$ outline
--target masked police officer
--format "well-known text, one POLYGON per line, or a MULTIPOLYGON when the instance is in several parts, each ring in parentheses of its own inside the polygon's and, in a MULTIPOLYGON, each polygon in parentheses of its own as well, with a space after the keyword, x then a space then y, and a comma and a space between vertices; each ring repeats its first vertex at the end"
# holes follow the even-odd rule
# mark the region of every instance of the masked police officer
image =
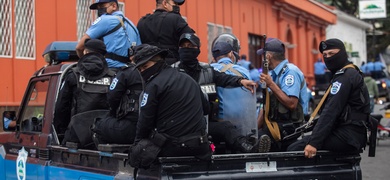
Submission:
MULTIPOLYGON (((259 49, 258 54, 266 56, 269 62, 269 69, 272 70, 269 74, 262 73, 259 80, 266 83, 266 85, 270 90, 270 101, 268 118, 278 124, 279 132, 282 140, 287 135, 292 134, 299 125, 304 121, 304 114, 307 110, 308 103, 306 83, 303 74, 300 69, 285 58, 285 46, 279 39, 273 38, 265 43, 264 49, 259 49)), ((290 144, 297 139, 292 139, 283 141, 272 136, 273 142, 271 146, 271 151, 285 151, 290 144)), ((259 135, 264 134, 271 136, 272 132, 268 125, 261 126, 264 124, 264 116, 259 116, 258 123, 261 128, 259 131, 259 135)))
POLYGON ((177 68, 181 71, 186 73, 199 83, 203 92, 207 94, 211 107, 215 112, 209 112, 209 125, 208 132, 214 142, 225 142, 236 151, 245 152, 258 152, 258 142, 252 143, 249 138, 242 135, 230 121, 217 121, 218 105, 216 102, 217 96, 217 87, 215 86, 225 87, 229 86, 236 87, 244 86, 250 89, 255 83, 242 77, 229 75, 215 70, 208 64, 199 62, 197 58, 200 53, 200 39, 193 33, 185 33, 181 35, 179 43, 179 51, 180 63, 177 68))
MULTIPOLYGON (((95 127, 91 130, 95 132, 94 137, 95 144, 111 143, 122 144, 132 144, 134 141, 139 111, 139 97, 143 89, 142 84, 142 78, 138 70, 135 69, 135 63, 129 63, 129 64, 121 68, 117 73, 110 86, 110 89, 107 96, 110 107, 110 111, 109 115, 102 119, 96 119, 95 127)), ((143 44, 135 47, 140 47, 147 44, 143 44)), ((133 54, 136 50, 133 47, 133 54)))
MULTIPOLYGON (((160 139, 155 142, 161 146, 161 150, 157 156, 195 156, 205 160, 211 158, 211 151, 207 137, 206 128, 206 121, 203 116, 204 112, 203 104, 207 103, 199 86, 191 77, 172 68, 166 64, 164 58, 167 52, 155 46, 147 45, 136 52, 134 58, 136 65, 142 76, 145 82, 145 86, 140 105, 140 116, 138 121, 136 134, 135 149, 140 145, 141 140, 146 139, 154 139, 154 137, 165 137, 165 143, 160 139)), ((138 152, 132 151, 133 155, 138 152)))
POLYGON ((107 99, 107 94, 114 72, 108 69, 107 63, 104 57, 106 50, 106 46, 101 40, 95 39, 86 39, 84 44, 85 44, 84 55, 79 60, 76 67, 70 70, 65 76, 64 80, 61 85, 55 108, 54 119, 54 126, 58 134, 64 134, 65 130, 67 131, 64 138, 63 143, 64 144, 68 141, 77 142, 71 128, 67 128, 72 117, 77 114, 94 110, 102 109, 109 110, 109 105, 107 99))
POLYGON ((195 31, 189 27, 187 23, 181 16, 179 12, 180 8, 180 5, 184 4, 185 0, 156 0, 156 9, 153 14, 148 14, 140 19, 137 25, 137 27, 139 30, 142 42, 159 47, 159 48, 168 49, 171 53, 166 56, 166 62, 170 65, 178 61, 178 45, 179 39, 181 34, 186 33, 194 33, 195 31))
POLYGON ((288 151, 300 151, 304 150, 304 155, 309 158, 313 158, 316 154, 317 150, 328 150, 338 152, 351 152, 358 153, 366 144, 367 139, 366 124, 370 111, 370 103, 368 91, 365 85, 363 76, 359 69, 348 60, 348 56, 343 42, 338 39, 328 39, 328 40, 320 42, 319 49, 322 54, 326 65, 333 75, 330 92, 326 100, 317 123, 314 128, 311 135, 303 137, 302 139, 292 144, 288 147, 288 151))
POLYGON ((119 68, 130 62, 129 61, 129 47, 134 46, 141 44, 141 42, 138 30, 132 22, 124 16, 123 12, 119 11, 118 0, 96 0, 96 3, 92 4, 89 8, 92 10, 97 10, 99 16, 92 24, 81 39, 76 47, 76 51, 79 57, 81 58, 84 47, 84 41, 89 38, 96 39, 102 39, 106 45, 107 49, 107 54, 105 55, 109 68, 119 68))

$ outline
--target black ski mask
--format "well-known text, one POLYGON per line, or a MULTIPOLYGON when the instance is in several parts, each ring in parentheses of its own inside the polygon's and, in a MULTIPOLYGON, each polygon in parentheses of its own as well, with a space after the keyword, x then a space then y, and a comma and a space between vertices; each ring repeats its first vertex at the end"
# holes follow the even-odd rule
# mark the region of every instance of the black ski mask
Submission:
POLYGON ((158 73, 161 69, 161 68, 164 64, 165 62, 162 60, 161 60, 157 62, 152 66, 142 72, 141 71, 141 75, 146 83, 147 82, 150 80, 151 76, 152 77, 158 73))
POLYGON ((107 13, 107 8, 105 7, 101 8, 98 8, 97 10, 97 14, 99 18, 100 16, 107 13))
POLYGON ((188 67, 191 68, 196 68, 199 63, 197 58, 200 53, 200 49, 196 48, 180 48, 179 51, 179 55, 181 63, 182 63, 188 67))
POLYGON ((340 51, 332 56, 330 57, 323 57, 324 59, 325 64, 327 67, 332 73, 333 74, 342 68, 346 65, 350 63, 349 59, 348 61, 348 56, 343 42, 338 39, 329 39, 325 41, 323 41, 321 42, 319 48, 320 52, 323 53, 323 51, 331 49, 340 49, 340 51))

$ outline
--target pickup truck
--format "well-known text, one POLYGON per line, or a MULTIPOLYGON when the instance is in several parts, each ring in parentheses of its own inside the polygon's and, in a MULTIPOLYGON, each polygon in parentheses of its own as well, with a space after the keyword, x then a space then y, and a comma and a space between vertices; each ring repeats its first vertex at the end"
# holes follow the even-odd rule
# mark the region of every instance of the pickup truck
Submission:
MULTIPOLYGON (((64 75, 70 69, 76 65, 78 59, 75 50, 76 42, 53 42, 48 52, 53 62, 36 71, 30 79, 21 104, 16 115, 17 126, 15 130, 9 131, 0 126, 0 179, 40 179, 138 179, 362 179, 360 165, 361 157, 359 153, 354 154, 344 153, 334 153, 326 151, 319 151, 315 157, 310 159, 304 157, 303 151, 291 152, 281 152, 238 154, 214 154, 211 161, 204 161, 191 157, 159 157, 150 169, 133 169, 128 162, 128 145, 102 144, 96 149, 79 149, 60 145, 61 134, 57 134, 52 122, 57 95, 64 75)), ((3 124, 3 117, 0 121, 3 124)))

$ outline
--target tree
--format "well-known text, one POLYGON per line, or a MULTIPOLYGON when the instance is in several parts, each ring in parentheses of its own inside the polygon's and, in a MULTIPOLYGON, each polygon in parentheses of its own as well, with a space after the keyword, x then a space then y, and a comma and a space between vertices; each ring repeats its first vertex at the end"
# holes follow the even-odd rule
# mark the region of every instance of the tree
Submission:
MULTIPOLYGON (((373 36, 373 32, 371 31, 367 33, 367 46, 368 60, 372 60, 381 52, 385 51, 388 46, 389 46, 390 42, 390 11, 389 13, 390 7, 390 0, 386 0, 387 18, 379 19, 372 19, 370 20, 366 19, 362 20, 371 24, 375 27, 376 35, 377 36, 373 36)), ((359 0, 316 0, 319 2, 336 7, 339 10, 356 17, 359 18, 359 0)))

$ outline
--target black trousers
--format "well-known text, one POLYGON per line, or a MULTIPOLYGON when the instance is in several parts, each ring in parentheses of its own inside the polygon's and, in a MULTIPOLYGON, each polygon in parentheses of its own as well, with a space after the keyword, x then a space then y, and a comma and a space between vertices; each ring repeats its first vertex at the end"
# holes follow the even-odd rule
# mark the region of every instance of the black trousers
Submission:
POLYGON ((208 127, 209 126, 208 134, 211 135, 213 143, 214 142, 226 142, 227 145, 232 146, 239 137, 243 137, 242 136, 235 126, 229 121, 209 121, 208 127))
POLYGON ((137 120, 137 116, 131 113, 130 113, 121 119, 118 119, 110 115, 108 115, 104 118, 100 119, 97 119, 95 123, 95 129, 92 130, 97 133, 97 136, 99 140, 99 142, 104 143, 130 144, 134 142, 136 131, 137 120))
MULTIPOLYGON (((354 147, 353 146, 346 143, 341 140, 336 136, 332 134, 325 139, 325 140, 321 148, 319 149, 323 150, 327 150, 335 152, 358 152, 358 150, 354 147)), ((310 136, 306 136, 292 144, 287 148, 287 151, 303 151, 310 139, 310 136)))

